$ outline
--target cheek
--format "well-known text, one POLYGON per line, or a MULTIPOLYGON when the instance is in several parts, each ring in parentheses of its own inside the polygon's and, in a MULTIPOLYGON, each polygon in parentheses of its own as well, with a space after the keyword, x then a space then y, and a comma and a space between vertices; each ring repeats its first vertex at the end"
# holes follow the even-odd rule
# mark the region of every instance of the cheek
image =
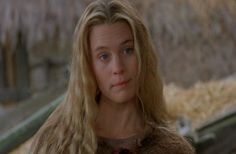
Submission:
POLYGON ((130 68, 132 72, 132 74, 136 76, 138 73, 138 61, 136 57, 135 56, 131 62, 130 66, 132 66, 130 68))
POLYGON ((106 82, 105 82, 107 79, 108 74, 107 76, 106 71, 101 65, 98 64, 100 63, 93 63, 93 70, 95 78, 97 83, 100 88, 103 87, 106 82))

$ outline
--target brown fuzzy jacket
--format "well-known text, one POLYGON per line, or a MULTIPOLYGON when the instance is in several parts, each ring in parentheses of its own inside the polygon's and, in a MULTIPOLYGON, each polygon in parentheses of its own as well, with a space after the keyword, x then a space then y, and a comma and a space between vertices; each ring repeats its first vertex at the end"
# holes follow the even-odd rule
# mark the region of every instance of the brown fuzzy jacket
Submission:
MULTIPOLYGON (((154 128, 154 129, 145 135, 136 149, 135 152, 129 152, 125 151, 119 153, 121 154, 195 154, 195 152, 192 146, 182 137, 178 135, 174 132, 168 130, 164 128, 154 128)), ((112 154, 114 153, 113 148, 109 146, 109 145, 102 141, 99 141, 98 144, 97 154, 112 154)))

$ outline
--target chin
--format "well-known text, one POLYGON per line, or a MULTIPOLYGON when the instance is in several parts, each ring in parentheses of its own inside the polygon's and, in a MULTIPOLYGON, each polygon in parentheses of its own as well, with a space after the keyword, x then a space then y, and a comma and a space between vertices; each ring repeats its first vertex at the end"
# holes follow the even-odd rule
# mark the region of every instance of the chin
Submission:
POLYGON ((112 101, 118 103, 125 103, 131 101, 135 98, 135 97, 134 93, 133 95, 125 94, 127 95, 120 95, 112 97, 112 101))

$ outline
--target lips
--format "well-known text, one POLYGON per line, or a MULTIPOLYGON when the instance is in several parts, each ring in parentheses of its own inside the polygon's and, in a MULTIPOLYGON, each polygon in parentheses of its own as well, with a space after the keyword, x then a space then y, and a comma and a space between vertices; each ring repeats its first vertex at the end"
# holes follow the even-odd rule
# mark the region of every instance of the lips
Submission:
POLYGON ((130 80, 129 78, 129 80, 125 80, 114 84, 113 86, 112 84, 112 87, 116 87, 123 86, 127 85, 130 80))

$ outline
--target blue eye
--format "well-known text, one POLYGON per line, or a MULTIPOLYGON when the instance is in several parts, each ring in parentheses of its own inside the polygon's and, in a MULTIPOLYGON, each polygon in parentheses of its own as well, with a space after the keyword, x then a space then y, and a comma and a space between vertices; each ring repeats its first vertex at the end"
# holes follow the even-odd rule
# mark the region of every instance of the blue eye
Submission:
POLYGON ((103 61, 107 60, 109 56, 107 53, 103 53, 99 56, 99 60, 100 59, 103 61))
POLYGON ((132 48, 125 48, 123 52, 125 53, 123 54, 129 55, 133 54, 134 49, 132 48))

